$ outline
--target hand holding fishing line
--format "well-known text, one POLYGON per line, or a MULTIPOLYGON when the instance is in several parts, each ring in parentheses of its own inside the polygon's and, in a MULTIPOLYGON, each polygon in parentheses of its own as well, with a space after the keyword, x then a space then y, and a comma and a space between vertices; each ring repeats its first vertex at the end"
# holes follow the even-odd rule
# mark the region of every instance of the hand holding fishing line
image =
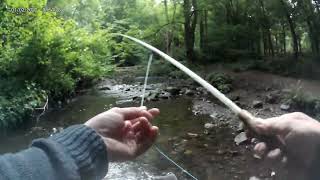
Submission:
POLYGON ((125 161, 134 159, 148 150, 154 143, 158 134, 158 127, 152 126, 151 122, 153 118, 157 116, 161 112, 156 108, 147 110, 146 107, 133 107, 129 108, 113 108, 92 118, 84 124, 92 128, 101 136, 105 143, 107 147, 108 151, 108 157, 110 161, 125 161))

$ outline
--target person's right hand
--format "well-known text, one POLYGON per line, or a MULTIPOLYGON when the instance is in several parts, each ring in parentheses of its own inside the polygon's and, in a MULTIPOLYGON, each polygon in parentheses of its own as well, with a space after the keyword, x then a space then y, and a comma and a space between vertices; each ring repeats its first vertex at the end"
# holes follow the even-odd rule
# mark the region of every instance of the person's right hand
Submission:
POLYGON ((260 121, 259 125, 256 126, 254 130, 262 135, 271 136, 276 136, 280 141, 283 145, 283 148, 269 149, 267 144, 265 142, 261 142, 256 145, 254 149, 256 154, 262 157, 266 157, 274 160, 287 159, 287 164, 289 169, 289 173, 292 177, 289 179, 307 179, 307 176, 312 165, 315 161, 320 161, 318 158, 320 154, 320 123, 308 116, 302 113, 293 113, 289 114, 286 114, 279 117, 276 117, 260 121))

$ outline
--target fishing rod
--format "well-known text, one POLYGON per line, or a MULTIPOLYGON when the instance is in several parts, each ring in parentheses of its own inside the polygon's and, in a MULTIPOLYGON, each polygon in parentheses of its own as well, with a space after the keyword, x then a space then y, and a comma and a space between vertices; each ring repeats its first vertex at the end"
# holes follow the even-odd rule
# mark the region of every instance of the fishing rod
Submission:
MULTIPOLYGON (((255 132, 256 127, 262 123, 260 118, 255 118, 252 114, 247 111, 242 109, 217 89, 198 75, 182 64, 168 55, 156 48, 151 45, 144 42, 136 38, 127 35, 119 34, 115 34, 131 40, 139 44, 153 52, 150 56, 147 68, 143 92, 142 96, 141 105, 143 105, 144 101, 145 91, 148 77, 153 57, 153 53, 156 53, 182 71, 188 75, 194 80, 204 87, 206 89, 214 96, 218 99, 236 114, 245 125, 249 128, 255 132)), ((163 156, 180 169, 190 177, 195 180, 199 180, 186 170, 180 166, 160 149, 155 145, 155 149, 163 156)), ((256 133, 259 134, 259 132, 256 133)))
POLYGON ((115 34, 131 40, 139 44, 153 52, 157 54, 169 62, 182 71, 188 75, 194 80, 204 87, 206 89, 214 96, 235 113, 250 129, 255 130, 254 126, 255 127, 260 124, 260 123, 262 119, 256 118, 250 113, 247 111, 242 109, 236 104, 227 97, 216 88, 209 83, 191 70, 179 62, 163 52, 149 44, 138 39, 127 35, 121 34, 115 34))

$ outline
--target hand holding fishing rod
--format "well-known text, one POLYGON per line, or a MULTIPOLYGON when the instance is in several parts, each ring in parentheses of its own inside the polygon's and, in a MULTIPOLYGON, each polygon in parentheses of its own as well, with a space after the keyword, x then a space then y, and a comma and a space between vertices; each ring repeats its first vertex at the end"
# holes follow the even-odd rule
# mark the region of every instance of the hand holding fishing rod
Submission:
POLYGON ((270 144, 263 142, 256 144, 254 150, 257 155, 263 158, 266 158, 272 161, 282 161, 287 166, 289 173, 288 180, 319 179, 319 175, 320 159, 319 153, 320 147, 320 123, 316 120, 302 113, 295 113, 287 114, 277 117, 257 121, 253 128, 255 132, 268 137, 276 137, 282 144, 278 147, 274 146, 271 148, 270 144))

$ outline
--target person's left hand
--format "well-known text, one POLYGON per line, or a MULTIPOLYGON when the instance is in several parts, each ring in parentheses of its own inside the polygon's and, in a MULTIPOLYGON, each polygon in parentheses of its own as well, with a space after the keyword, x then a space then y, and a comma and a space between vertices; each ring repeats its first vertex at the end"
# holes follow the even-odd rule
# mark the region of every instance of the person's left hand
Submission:
POLYGON ((108 153, 108 157, 110 161, 122 161, 131 160, 137 157, 147 151, 152 145, 155 141, 158 134, 158 127, 152 126, 150 121, 161 112, 157 109, 151 109, 149 110, 145 107, 132 107, 130 108, 113 108, 110 110, 100 114, 94 117, 84 124, 94 129, 103 139, 107 147, 108 153))

